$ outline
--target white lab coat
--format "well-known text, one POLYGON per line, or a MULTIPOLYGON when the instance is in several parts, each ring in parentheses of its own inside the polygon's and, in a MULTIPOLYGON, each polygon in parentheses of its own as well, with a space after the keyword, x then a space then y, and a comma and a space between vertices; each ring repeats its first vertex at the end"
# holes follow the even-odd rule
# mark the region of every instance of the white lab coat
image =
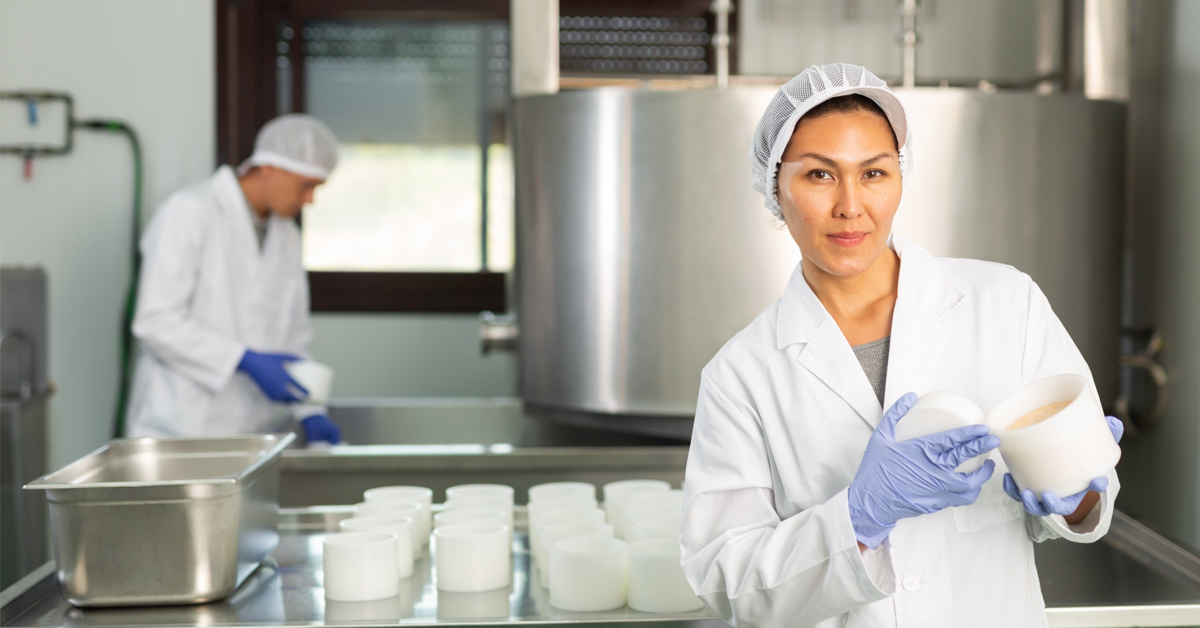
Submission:
MULTIPOLYGON (((1108 490, 1086 520, 1071 528, 1060 516, 1032 517, 1002 491, 1003 460, 993 451, 998 468, 974 504, 901 520, 881 547, 860 553, 849 516, 847 490, 883 410, 851 347, 797 268, 783 295, 721 349, 704 370, 685 480, 686 501, 681 546, 687 579, 709 607, 736 626, 919 627, 984 627, 1043 626, 1047 623, 1031 543, 1057 537, 1091 543, 1107 533, 1119 484, 1112 473, 1108 490)), ((890 407, 902 394, 948 391, 967 396, 986 410, 1023 385, 1060 372, 1091 376, 1087 365, 1038 287, 1028 276, 1008 266, 972 260, 934 258, 925 250, 896 236, 892 243, 901 260, 898 296, 893 317, 884 406, 890 407)))
MULTIPOLYGON (((143 260, 133 332, 140 342, 127 419, 128 436, 204 436, 271 432, 287 414, 281 404, 272 403, 249 376, 235 370, 245 349, 306 355, 311 335, 308 286, 301 260, 301 236, 294 222, 271 214, 265 239, 260 251, 249 207, 231 168, 222 165, 212 177, 175 193, 162 204, 151 220, 141 241, 143 260)), ((299 419, 325 410, 317 406, 299 406, 290 410, 299 419)))

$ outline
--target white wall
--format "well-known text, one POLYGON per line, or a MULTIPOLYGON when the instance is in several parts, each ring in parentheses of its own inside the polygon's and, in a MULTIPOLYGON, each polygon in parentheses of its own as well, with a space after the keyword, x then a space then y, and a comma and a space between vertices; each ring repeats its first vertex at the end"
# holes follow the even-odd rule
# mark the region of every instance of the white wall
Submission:
POLYGON ((1164 0, 1136 3, 1135 46, 1131 95, 1131 193, 1134 231, 1134 307, 1137 326, 1154 325, 1161 329, 1166 344, 1161 357, 1171 379, 1165 417, 1156 430, 1123 442, 1121 507, 1156 524, 1162 531, 1200 548, 1200 382, 1200 250, 1200 143, 1200 40, 1194 35, 1200 24, 1200 2, 1189 0, 1164 0))
MULTIPOLYGON (((146 215, 173 190, 212 172, 215 152, 214 8, 211 0, 0 0, 0 89, 11 90, 36 88, 70 92, 75 98, 77 117, 115 117, 128 121, 141 136, 145 161, 144 207, 146 215)), ((23 181, 21 159, 6 155, 0 158, 0 263, 45 266, 49 282, 49 370, 58 390, 50 403, 50 465, 59 467, 104 442, 111 435, 119 370, 118 339, 122 302, 129 272, 132 168, 126 141, 119 135, 80 131, 72 154, 36 160, 33 180, 23 181)), ((5 103, 0 139, 22 138, 26 133, 19 105, 5 103)), ((39 126, 58 128, 47 109, 39 126)))
POLYGON ((517 363, 515 353, 480 355, 478 336, 479 324, 476 315, 386 314, 314 314, 314 340, 310 346, 311 355, 335 368, 334 397, 456 396, 461 397, 515 396, 517 363))

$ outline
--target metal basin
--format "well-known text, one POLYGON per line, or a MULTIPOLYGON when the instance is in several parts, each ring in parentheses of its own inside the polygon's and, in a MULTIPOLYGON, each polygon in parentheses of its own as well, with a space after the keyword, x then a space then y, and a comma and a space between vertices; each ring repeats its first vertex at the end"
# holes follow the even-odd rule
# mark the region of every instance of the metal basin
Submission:
POLYGON ((155 605, 209 602, 229 596, 276 546, 280 454, 296 437, 290 433, 281 437, 266 435, 196 439, 136 439, 112 442, 81 459, 24 487, 28 490, 45 490, 50 510, 53 543, 60 586, 68 602, 79 606, 155 605))

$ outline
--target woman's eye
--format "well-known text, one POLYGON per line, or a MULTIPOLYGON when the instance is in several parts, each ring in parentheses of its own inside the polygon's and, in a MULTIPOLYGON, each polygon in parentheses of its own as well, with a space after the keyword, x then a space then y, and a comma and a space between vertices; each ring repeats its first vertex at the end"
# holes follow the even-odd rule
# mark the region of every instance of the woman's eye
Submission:
POLYGON ((817 170, 809 173, 809 176, 814 179, 821 181, 831 180, 832 178, 830 174, 825 171, 817 170))
POLYGON ((871 179, 878 178, 886 175, 886 173, 881 170, 870 170, 865 174, 865 178, 871 179))

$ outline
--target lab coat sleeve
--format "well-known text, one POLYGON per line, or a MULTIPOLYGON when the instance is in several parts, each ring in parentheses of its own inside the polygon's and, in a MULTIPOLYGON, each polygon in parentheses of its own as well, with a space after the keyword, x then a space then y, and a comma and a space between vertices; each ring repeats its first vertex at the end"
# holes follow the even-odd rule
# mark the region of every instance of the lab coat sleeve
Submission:
POLYGON ((767 626, 808 626, 890 596, 894 591, 894 574, 888 545, 861 553, 851 524, 846 488, 825 502, 781 520, 775 508, 772 477, 765 440, 756 414, 748 404, 731 401, 705 372, 702 382, 685 479, 686 502, 681 538, 682 563, 689 582, 700 598, 726 621, 738 627, 767 626))
MULTIPOLYGON (((291 353, 306 358, 311 358, 308 347, 313 337, 310 314, 310 295, 307 274, 303 267, 302 260, 297 260, 298 275, 296 279, 298 288, 295 292, 296 296, 292 305, 286 343, 288 349, 291 353)), ((315 415, 328 415, 328 410, 326 406, 313 404, 296 404, 291 407, 291 413, 295 420, 300 421, 315 415)))
POLYGON ((214 393, 223 388, 235 371, 246 346, 192 318, 190 304, 198 286, 207 227, 206 220, 212 209, 185 198, 174 198, 167 201, 156 213, 141 241, 142 264, 139 282, 137 307, 131 330, 143 346, 173 369, 214 393))
MULTIPOLYGON (((1053 311, 1048 300, 1037 285, 1030 279, 1029 308, 1022 366, 1022 381, 1028 383, 1058 374, 1075 373, 1085 376, 1091 382, 1092 376, 1086 361, 1053 311)), ((1121 487, 1115 469, 1108 474, 1109 485, 1094 508, 1082 522, 1074 526, 1067 524, 1062 516, 1037 517, 1026 513, 1026 527, 1031 538, 1036 542, 1059 538, 1081 543, 1092 543, 1104 536, 1110 527, 1116 497, 1121 487)), ((1092 391, 1096 394, 1093 382, 1092 391)))

